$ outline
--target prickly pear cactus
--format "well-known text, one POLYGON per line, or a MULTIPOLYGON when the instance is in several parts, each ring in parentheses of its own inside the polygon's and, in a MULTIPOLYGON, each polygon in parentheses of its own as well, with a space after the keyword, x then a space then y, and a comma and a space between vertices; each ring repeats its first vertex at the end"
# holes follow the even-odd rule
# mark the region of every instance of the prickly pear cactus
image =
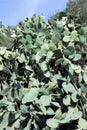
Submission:
POLYGON ((24 22, 20 23, 15 27, 10 29, 12 37, 11 38, 7 37, 5 29, 3 26, 1 29, 5 34, 4 41, 2 37, 0 38, 0 42, 5 41, 2 43, 6 46, 0 46, 0 129, 3 130, 52 130, 83 130, 87 130, 87 26, 82 27, 67 17, 63 17, 59 20, 60 19, 55 19, 51 22, 46 23, 43 16, 37 16, 35 15, 31 18, 27 18, 24 22), (7 41, 10 44, 13 40, 14 42, 10 48, 6 47, 7 41))

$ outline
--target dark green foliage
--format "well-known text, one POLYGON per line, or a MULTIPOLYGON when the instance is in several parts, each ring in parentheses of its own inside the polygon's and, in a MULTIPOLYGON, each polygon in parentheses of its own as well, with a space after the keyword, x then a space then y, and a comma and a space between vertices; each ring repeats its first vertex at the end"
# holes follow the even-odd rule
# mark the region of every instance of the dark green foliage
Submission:
MULTIPOLYGON (((10 48, 4 46, 0 48, 0 130, 60 130, 87 130, 87 34, 87 26, 81 27, 71 19, 67 17, 61 17, 61 19, 55 19, 50 23, 45 23, 43 17, 44 16, 37 16, 35 15, 31 18, 27 19, 14 28, 10 28, 11 36, 14 42, 13 46, 10 48)), ((5 34, 6 33, 5 29, 1 28, 5 34)))
POLYGON ((87 0, 69 0, 67 4, 67 9, 66 9, 69 14, 73 15, 73 17, 77 17, 79 23, 83 24, 87 24, 87 0))

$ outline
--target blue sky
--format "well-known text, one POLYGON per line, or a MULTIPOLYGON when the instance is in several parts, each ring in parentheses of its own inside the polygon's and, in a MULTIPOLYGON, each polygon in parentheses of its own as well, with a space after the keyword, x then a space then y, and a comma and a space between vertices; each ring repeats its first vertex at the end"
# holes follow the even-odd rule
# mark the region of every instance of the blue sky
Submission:
POLYGON ((24 20, 26 17, 30 17, 34 14, 44 14, 45 18, 47 19, 58 11, 62 11, 64 8, 65 10, 66 4, 68 1, 69 0, 0 0, 0 22, 1 20, 3 24, 6 25, 15 25, 20 21, 24 20))

